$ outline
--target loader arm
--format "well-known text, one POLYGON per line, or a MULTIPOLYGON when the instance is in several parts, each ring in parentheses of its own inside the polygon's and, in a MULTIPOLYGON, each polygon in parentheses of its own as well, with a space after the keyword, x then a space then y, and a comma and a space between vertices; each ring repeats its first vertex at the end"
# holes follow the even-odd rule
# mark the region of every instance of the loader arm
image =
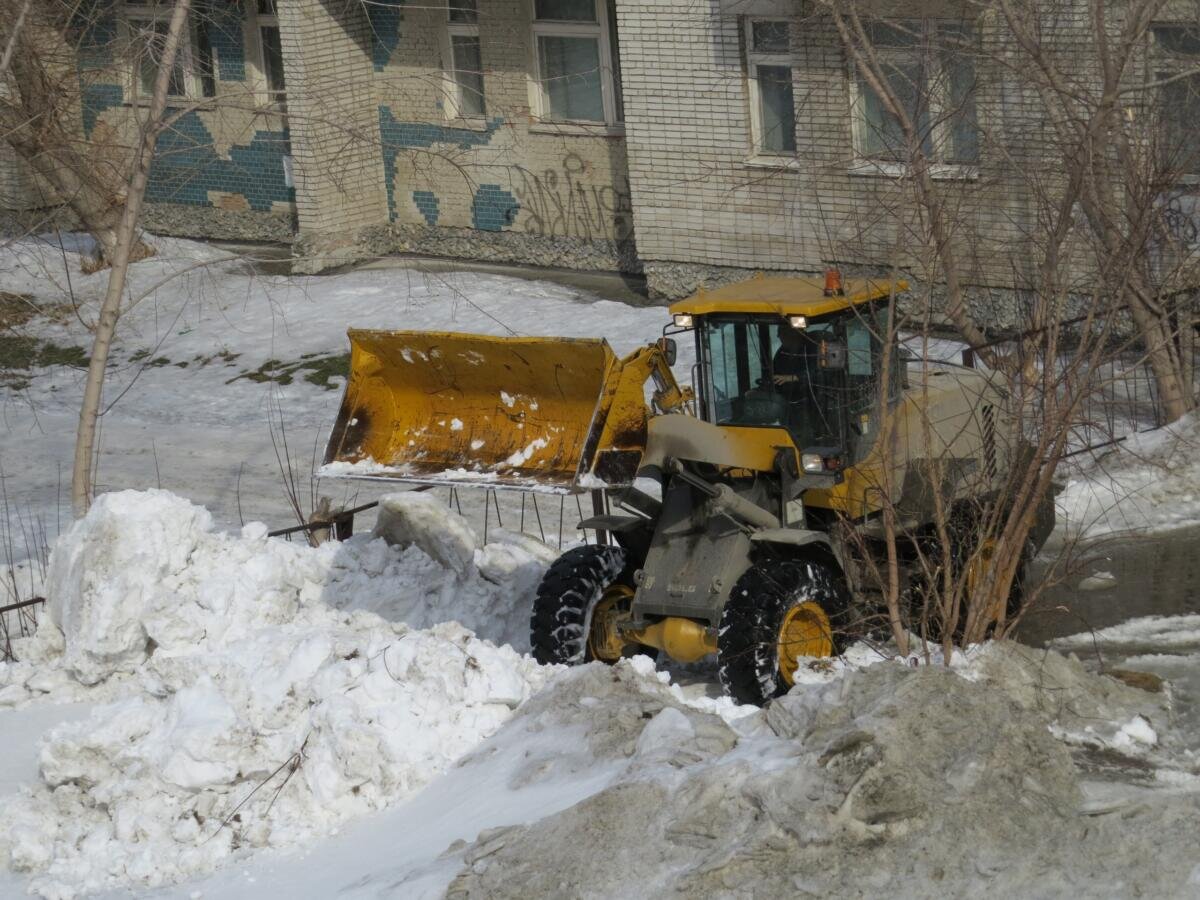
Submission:
POLYGON ((651 344, 619 359, 603 339, 499 337, 443 332, 350 331, 350 375, 326 453, 322 476, 432 483, 468 484, 564 493, 631 484, 645 449, 648 421, 655 411, 685 410, 692 393, 677 383, 660 347, 651 344), (652 409, 646 398, 646 382, 653 382, 652 409))

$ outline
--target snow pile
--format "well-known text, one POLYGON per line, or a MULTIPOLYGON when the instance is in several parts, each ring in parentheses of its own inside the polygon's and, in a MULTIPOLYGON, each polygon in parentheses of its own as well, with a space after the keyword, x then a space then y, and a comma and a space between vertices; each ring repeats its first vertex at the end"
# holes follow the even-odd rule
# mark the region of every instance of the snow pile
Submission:
MULTIPOLYGON (((124 680, 129 697, 52 732, 41 753, 42 783, 8 804, 0 832, 0 858, 17 871, 35 873, 32 889, 53 897, 127 884, 158 885, 211 869, 243 848, 280 847, 310 841, 349 819, 408 796, 501 726, 552 673, 511 649, 480 640, 455 622, 422 631, 354 607, 364 593, 379 610, 406 608, 410 618, 479 617, 512 602, 525 614, 526 599, 487 579, 542 565, 516 543, 476 553, 480 566, 453 578, 418 547, 398 548, 368 537, 315 549, 266 538, 263 526, 249 525, 239 537, 214 532, 207 512, 165 492, 105 494, 54 548, 48 579, 53 627, 39 629, 44 661, 24 687, 54 669, 61 688, 124 680), (429 592, 432 582, 448 589, 429 592)), ((453 515, 431 506, 426 518, 453 515)))
POLYGON ((391 545, 404 546, 415 545, 421 547, 430 557, 458 575, 465 574, 474 561, 476 538, 473 531, 461 516, 440 515, 445 505, 426 493, 406 492, 386 496, 380 500, 378 519, 374 533, 391 545))
POLYGON ((973 648, 966 660, 954 669, 962 677, 1006 695, 1015 705, 1044 717, 1053 736, 1070 746, 1113 751, 1125 757, 1143 757, 1158 746, 1160 734, 1168 731, 1172 715, 1169 693, 1139 690, 1115 678, 1089 672, 1078 658, 1005 641, 987 643, 973 648))
MULTIPOLYGON (((455 620, 486 640, 528 651, 528 611, 537 584, 555 552, 534 538, 493 528, 488 545, 479 548, 471 526, 444 506, 417 493, 410 499, 384 498, 385 510, 410 503, 409 532, 402 547, 366 534, 313 549, 303 544, 266 539, 266 526, 251 522, 238 537, 216 532, 209 512, 163 491, 106 493, 56 546, 46 578, 47 617, 58 628, 42 628, 34 637, 14 642, 18 664, 0 665, 0 708, 51 692, 58 701, 99 698, 83 687, 118 682, 137 672, 152 654, 201 653, 243 635, 249 628, 291 622, 301 611, 324 607, 342 611, 369 610, 388 620, 420 628, 455 620), (430 556, 454 546, 454 572, 430 556)), ((394 530, 395 516, 384 516, 394 530)))
POLYGON ((1163 529, 1200 522, 1200 418, 1193 414, 1163 428, 1130 436, 1113 451, 1100 457, 1072 478, 1057 499, 1060 519, 1065 520, 1068 532, 1093 537, 1115 532, 1163 529))
MULTIPOLYGON (((765 709, 733 722, 676 702, 669 687, 631 678, 632 662, 605 672, 589 666, 557 679, 528 703, 489 744, 467 757, 466 766, 479 765, 491 746, 522 729, 574 726, 599 762, 626 761, 605 788, 575 805, 531 823, 490 830, 456 853, 458 865, 447 895, 510 898, 557 895, 646 896, 686 893, 702 896, 926 896, 935 884, 939 895, 1076 896, 1082 894, 1183 896, 1200 849, 1194 796, 1144 795, 1082 817, 1085 799, 1074 751, 1048 728, 1051 722, 1139 703, 1148 715, 1117 731, 1135 745, 1149 738, 1158 700, 1105 678, 1076 671, 1073 660, 999 644, 959 668, 887 662, 843 669, 827 682, 799 685, 765 709), (1036 679, 1039 661, 1047 677, 1036 679)), ((509 779, 523 785, 538 778, 542 760, 509 779)))

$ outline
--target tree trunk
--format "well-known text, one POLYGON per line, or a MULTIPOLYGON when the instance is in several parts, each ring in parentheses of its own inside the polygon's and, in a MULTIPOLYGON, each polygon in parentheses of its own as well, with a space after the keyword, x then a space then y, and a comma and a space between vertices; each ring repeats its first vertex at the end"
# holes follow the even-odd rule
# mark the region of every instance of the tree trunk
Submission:
POLYGON ((170 78, 179 42, 189 16, 190 0, 177 0, 169 24, 149 112, 133 162, 132 173, 125 196, 125 204, 115 236, 115 243, 106 293, 97 322, 79 421, 72 479, 72 503, 76 517, 86 513, 92 496, 91 472, 95 449, 96 427, 108 358, 120 313, 120 305, 125 289, 129 263, 137 244, 137 227, 158 136, 164 117, 170 78))

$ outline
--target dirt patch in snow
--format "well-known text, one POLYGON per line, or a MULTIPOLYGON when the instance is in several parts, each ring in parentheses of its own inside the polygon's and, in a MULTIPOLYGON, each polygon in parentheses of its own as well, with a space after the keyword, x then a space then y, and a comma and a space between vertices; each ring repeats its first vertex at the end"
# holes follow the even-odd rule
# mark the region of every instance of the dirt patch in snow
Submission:
MULTIPOLYGON (((1056 738, 1054 728, 1075 727, 1093 716, 1141 716, 1166 728, 1160 698, 1087 673, 1062 657, 999 644, 962 671, 884 663, 849 672, 827 684, 801 686, 760 713, 713 732, 711 715, 669 701, 643 721, 629 720, 629 701, 612 702, 599 691, 589 706, 578 693, 583 682, 556 682, 532 702, 581 710, 597 730, 613 705, 613 749, 631 760, 626 772, 604 791, 536 824, 492 831, 461 852, 463 868, 448 890, 450 897, 609 896, 688 894, 704 896, 962 896, 997 890, 1008 896, 1062 896, 1084 892, 1177 896, 1195 889, 1200 838, 1186 823, 1200 811, 1194 795, 1172 794, 1098 810, 1088 806, 1086 786, 1070 743, 1056 738)), ((523 710, 505 729, 522 727, 523 710)))

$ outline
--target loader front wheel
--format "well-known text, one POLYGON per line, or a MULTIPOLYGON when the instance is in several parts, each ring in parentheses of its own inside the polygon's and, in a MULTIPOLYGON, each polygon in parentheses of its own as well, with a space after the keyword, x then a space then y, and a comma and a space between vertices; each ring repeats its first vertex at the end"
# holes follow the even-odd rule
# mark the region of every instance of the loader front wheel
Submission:
POLYGON ((718 671, 723 688, 737 701, 759 705, 785 693, 795 682, 798 657, 827 657, 841 652, 847 640, 847 622, 849 615, 849 595, 837 570, 826 562, 803 560, 760 561, 745 572, 735 584, 722 614, 718 640, 718 671))
POLYGON ((654 650, 622 642, 616 630, 617 623, 627 615, 634 591, 625 551, 613 546, 588 545, 569 550, 551 565, 538 587, 531 618, 531 638, 532 656, 541 664, 555 663, 573 665, 598 660, 611 663, 633 652, 654 654, 654 650))

